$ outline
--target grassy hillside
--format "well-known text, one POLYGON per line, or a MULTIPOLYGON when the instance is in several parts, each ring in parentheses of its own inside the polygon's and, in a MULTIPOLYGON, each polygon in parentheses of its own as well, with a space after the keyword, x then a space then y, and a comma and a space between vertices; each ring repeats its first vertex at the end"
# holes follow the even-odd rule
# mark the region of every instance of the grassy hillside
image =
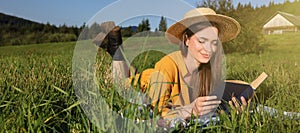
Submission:
MULTIPOLYGON (((9 47, 0 47, 0 126, 0 132, 39 132, 37 131, 70 132, 103 132, 123 130, 130 131, 124 127, 120 128, 115 126, 115 120, 112 114, 103 114, 106 119, 100 119, 101 129, 90 121, 79 106, 80 102, 74 92, 74 88, 72 78, 72 59, 75 42, 66 43, 44 44, 9 47)), ((300 85, 299 80, 300 69, 299 65, 300 49, 300 33, 294 34, 265 36, 267 43, 262 45, 266 48, 263 54, 226 54, 227 62, 227 79, 238 79, 250 82, 254 80, 261 72, 266 72, 269 76, 257 90, 257 97, 256 103, 264 104, 275 108, 281 110, 300 112, 300 95, 299 91, 300 85)), ((212 132, 246 132, 300 132, 300 126, 299 120, 284 118, 280 115, 272 116, 256 112, 253 114, 246 113, 236 116, 222 118, 219 126, 206 128, 212 132)), ((106 75, 109 70, 110 64, 102 65, 98 65, 100 86, 111 86, 107 81, 106 75)), ((118 102, 112 88, 100 88, 112 93, 107 103, 115 107, 118 102)), ((107 54, 100 53, 99 63, 109 62, 110 58, 107 58, 107 54)), ((136 125, 126 125, 132 127, 136 127, 142 132, 148 127, 140 123, 136 125)), ((192 131, 197 130, 192 127, 186 130, 192 131)), ((149 60, 157 60, 155 57, 149 60)))

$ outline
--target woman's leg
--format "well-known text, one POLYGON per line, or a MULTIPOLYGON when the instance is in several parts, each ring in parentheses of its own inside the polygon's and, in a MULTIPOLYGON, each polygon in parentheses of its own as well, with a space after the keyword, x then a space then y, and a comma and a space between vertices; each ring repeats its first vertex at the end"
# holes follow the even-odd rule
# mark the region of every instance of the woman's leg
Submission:
POLYGON ((113 76, 112 74, 112 76, 116 79, 122 79, 130 77, 130 70, 128 66, 125 61, 119 61, 113 60, 112 63, 113 70, 112 71, 113 76))
POLYGON ((113 60, 112 63, 113 71, 112 69, 112 74, 113 78, 117 78, 115 80, 127 78, 130 76, 129 68, 125 61, 124 57, 122 53, 122 45, 123 41, 122 40, 121 29, 119 26, 115 26, 114 22, 112 21, 107 21, 109 22, 105 22, 100 25, 101 31, 93 40, 94 43, 101 48, 105 49, 111 56, 113 60))

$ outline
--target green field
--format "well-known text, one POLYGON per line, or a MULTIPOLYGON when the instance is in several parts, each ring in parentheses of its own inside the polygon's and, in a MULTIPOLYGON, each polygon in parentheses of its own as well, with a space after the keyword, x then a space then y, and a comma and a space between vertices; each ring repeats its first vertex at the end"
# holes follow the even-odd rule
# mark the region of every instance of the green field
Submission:
MULTIPOLYGON (((38 44, 22 46, 0 47, 0 132, 98 132, 131 131, 127 128, 120 128, 115 126, 111 121, 114 117, 109 117, 110 114, 104 114, 103 118, 107 117, 109 118, 98 121, 108 121, 98 125, 90 121, 79 105, 81 103, 75 95, 72 77, 72 62, 73 54, 76 42, 63 43, 38 44)), ((285 35, 275 35, 265 36, 265 40, 263 44, 264 52, 260 54, 247 54, 243 55, 238 53, 226 54, 227 74, 227 79, 237 79, 249 82, 253 81, 260 73, 265 72, 270 76, 258 88, 254 102, 273 107, 282 111, 300 112, 300 95, 299 91, 300 85, 300 43, 300 33, 294 33, 285 35)), ((246 112, 240 115, 232 115, 231 118, 223 116, 219 124, 205 129, 211 132, 300 132, 300 123, 299 119, 291 118, 284 118, 279 112, 276 116, 255 112, 252 115, 246 112)), ((110 89, 112 88, 101 88, 101 86, 110 86, 104 81, 109 64, 103 62, 109 62, 110 58, 105 53, 101 53, 99 57, 97 70, 99 70, 100 89, 110 89)), ((120 105, 114 105, 119 101, 111 97, 113 94, 107 94, 106 96, 111 96, 108 100, 108 104, 121 109, 120 105)), ((126 126, 137 126, 140 131, 144 131, 147 126, 140 124, 126 126)), ((191 127, 185 131, 200 131, 198 129, 191 127)))

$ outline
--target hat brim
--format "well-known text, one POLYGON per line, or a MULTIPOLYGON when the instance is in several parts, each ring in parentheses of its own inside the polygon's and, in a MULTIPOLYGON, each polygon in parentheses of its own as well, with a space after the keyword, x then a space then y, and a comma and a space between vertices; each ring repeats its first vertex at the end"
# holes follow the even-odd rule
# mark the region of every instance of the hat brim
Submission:
POLYGON ((204 15, 202 16, 192 17, 184 19, 181 20, 169 27, 165 34, 167 39, 172 43, 179 44, 182 40, 182 35, 185 30, 192 25, 197 23, 204 22, 212 22, 217 24, 218 25, 219 33, 219 38, 221 42, 224 42, 229 41, 235 38, 236 38, 240 31, 240 24, 234 19, 230 17, 218 14, 214 14, 216 15, 204 15))

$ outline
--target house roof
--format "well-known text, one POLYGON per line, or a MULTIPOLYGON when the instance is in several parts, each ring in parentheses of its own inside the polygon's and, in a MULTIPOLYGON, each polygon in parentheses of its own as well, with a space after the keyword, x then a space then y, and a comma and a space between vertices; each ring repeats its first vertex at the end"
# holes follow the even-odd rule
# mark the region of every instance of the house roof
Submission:
POLYGON ((289 21, 296 26, 300 26, 300 16, 295 16, 292 14, 287 13, 279 11, 276 13, 279 14, 285 18, 289 21))

